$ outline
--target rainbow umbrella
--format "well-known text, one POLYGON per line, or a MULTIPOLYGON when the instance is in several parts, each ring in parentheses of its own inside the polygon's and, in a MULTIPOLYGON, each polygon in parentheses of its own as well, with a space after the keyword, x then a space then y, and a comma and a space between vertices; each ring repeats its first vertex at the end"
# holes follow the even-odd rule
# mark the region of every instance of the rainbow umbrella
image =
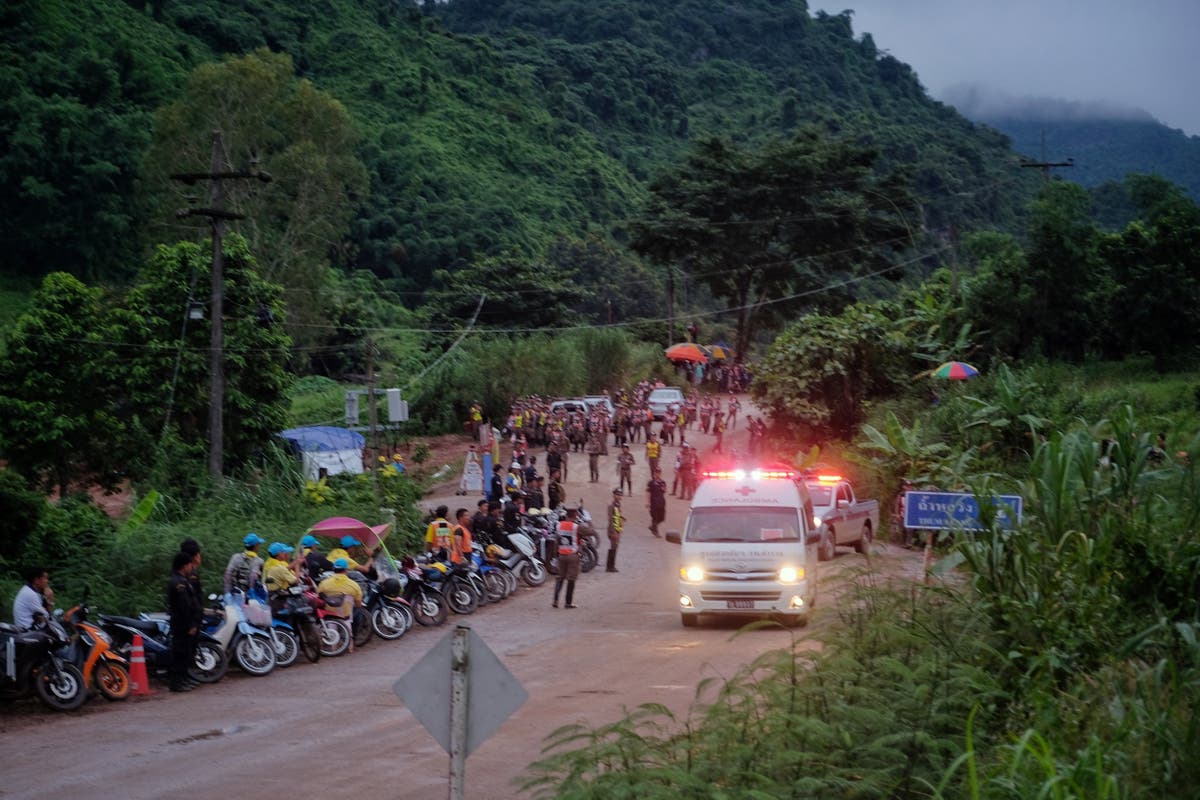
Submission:
POLYGON ((931 373, 935 377, 952 380, 966 380, 979 375, 979 371, 971 365, 964 362, 956 361, 950 361, 941 365, 931 373))
POLYGON ((713 359, 722 361, 732 359, 734 356, 734 351, 730 348, 722 344, 716 344, 708 346, 713 359))

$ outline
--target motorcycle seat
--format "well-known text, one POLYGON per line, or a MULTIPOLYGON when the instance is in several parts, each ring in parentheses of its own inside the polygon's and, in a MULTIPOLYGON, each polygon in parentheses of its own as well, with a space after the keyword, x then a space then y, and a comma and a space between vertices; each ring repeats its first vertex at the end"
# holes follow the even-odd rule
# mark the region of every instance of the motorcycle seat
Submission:
POLYGON ((148 634, 157 635, 162 632, 157 622, 126 617, 106 615, 101 615, 101 621, 124 626, 132 628, 148 634))
POLYGON ((0 632, 15 634, 21 632, 14 624, 4 622, 0 622, 0 632))

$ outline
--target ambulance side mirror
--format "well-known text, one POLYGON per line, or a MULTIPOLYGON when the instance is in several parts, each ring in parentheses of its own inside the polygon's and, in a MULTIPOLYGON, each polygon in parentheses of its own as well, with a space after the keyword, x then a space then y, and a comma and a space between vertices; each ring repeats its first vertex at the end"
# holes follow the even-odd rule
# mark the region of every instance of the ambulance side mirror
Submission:
POLYGON ((667 531, 665 535, 666 541, 672 543, 677 544, 681 544, 681 535, 679 531, 667 531))

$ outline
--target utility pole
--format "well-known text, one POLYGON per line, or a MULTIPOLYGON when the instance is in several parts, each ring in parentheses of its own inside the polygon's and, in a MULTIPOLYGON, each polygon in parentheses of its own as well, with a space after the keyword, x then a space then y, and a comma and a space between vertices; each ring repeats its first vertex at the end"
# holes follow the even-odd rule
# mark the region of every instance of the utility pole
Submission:
POLYGON ((1043 178, 1043 182, 1048 182, 1050 178, 1050 169, 1059 167, 1068 168, 1074 166, 1073 158, 1068 158, 1063 162, 1048 162, 1046 159, 1045 136, 1044 129, 1041 134, 1042 152, 1041 161, 1036 162, 1023 159, 1020 165, 1023 168, 1036 168, 1042 170, 1043 178))
POLYGON ((668 307, 668 329, 666 346, 670 347, 673 342, 674 320, 674 265, 669 265, 668 270, 667 303, 668 307))
POLYGON ((216 484, 223 478, 223 408, 224 390, 223 349, 223 260, 222 239, 226 222, 243 219, 243 215, 228 211, 223 208, 225 197, 223 180, 256 179, 266 183, 272 180, 270 175, 257 169, 253 161, 249 171, 230 171, 220 130, 212 133, 212 149, 209 173, 185 173, 170 175, 172 179, 191 185, 201 180, 209 181, 209 206, 205 208, 189 208, 177 212, 177 217, 202 216, 210 220, 212 231, 212 253, 210 311, 211 318, 210 359, 209 455, 208 462, 210 476, 216 484))

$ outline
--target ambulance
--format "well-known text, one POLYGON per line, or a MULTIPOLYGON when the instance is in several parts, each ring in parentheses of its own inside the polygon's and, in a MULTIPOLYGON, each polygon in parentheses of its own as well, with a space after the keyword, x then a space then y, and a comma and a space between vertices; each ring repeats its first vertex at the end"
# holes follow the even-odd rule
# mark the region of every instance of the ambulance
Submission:
POLYGON ((682 532, 667 531, 667 540, 681 545, 679 568, 679 605, 683 626, 697 626, 702 616, 767 616, 793 628, 805 625, 816 600, 818 532, 813 528, 813 505, 801 474, 785 467, 740 468, 703 470, 682 532))

